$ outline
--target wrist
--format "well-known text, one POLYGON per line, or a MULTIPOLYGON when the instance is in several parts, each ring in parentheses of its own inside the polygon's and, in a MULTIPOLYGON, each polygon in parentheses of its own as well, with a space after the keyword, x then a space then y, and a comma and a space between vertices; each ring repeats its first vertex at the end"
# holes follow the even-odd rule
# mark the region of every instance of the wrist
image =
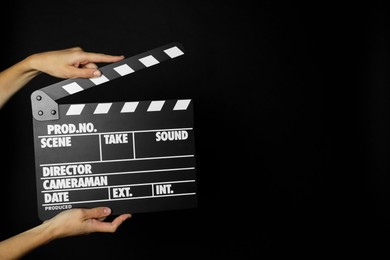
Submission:
POLYGON ((45 221, 37 228, 39 228, 42 235, 42 240, 45 244, 50 242, 59 238, 58 230, 52 225, 51 225, 50 221, 45 221))
POLYGON ((24 72, 31 75, 33 77, 34 77, 42 72, 39 65, 39 61, 40 59, 39 54, 32 54, 20 62, 19 64, 24 72))

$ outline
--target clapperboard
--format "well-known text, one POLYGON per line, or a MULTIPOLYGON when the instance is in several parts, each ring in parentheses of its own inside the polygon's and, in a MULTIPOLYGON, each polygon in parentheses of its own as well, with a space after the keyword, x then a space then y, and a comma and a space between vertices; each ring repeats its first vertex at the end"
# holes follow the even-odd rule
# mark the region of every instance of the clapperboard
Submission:
POLYGON ((192 208, 197 206, 193 108, 193 100, 189 99, 116 102, 76 104, 58 104, 56 100, 133 73, 139 70, 182 56, 185 51, 180 43, 172 43, 100 68, 102 74, 99 78, 83 79, 67 79, 33 92, 31 96, 32 106, 38 211, 40 220, 49 219, 61 211, 72 208, 88 208, 100 206, 109 206, 114 214, 148 212, 192 208))

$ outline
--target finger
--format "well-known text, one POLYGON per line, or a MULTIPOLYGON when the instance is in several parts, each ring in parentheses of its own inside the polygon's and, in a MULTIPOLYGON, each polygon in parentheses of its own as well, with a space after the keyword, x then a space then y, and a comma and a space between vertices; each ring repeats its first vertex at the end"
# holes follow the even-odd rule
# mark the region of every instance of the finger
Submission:
POLYGON ((84 64, 83 63, 82 68, 88 68, 97 69, 98 67, 96 64, 91 62, 91 63, 84 64))
POLYGON ((87 53, 84 53, 85 57, 85 59, 89 61, 90 62, 116 62, 123 59, 124 57, 123 55, 117 56, 104 54, 98 53, 85 52, 87 53))
POLYGON ((98 207, 90 209, 85 209, 84 212, 84 218, 87 219, 97 219, 106 217, 110 215, 111 213, 111 209, 107 207, 98 207))
POLYGON ((79 50, 83 51, 83 49, 81 47, 77 46, 75 47, 70 48, 67 50, 79 50))
POLYGON ((107 217, 101 217, 103 218, 99 218, 98 220, 103 222, 106 218, 107 217))
POLYGON ((132 215, 130 214, 123 214, 117 217, 112 221, 112 225, 116 226, 117 227, 118 227, 126 220, 132 217, 132 215))
POLYGON ((101 76, 101 72, 96 68, 81 68, 71 67, 70 66, 68 75, 65 77, 70 78, 89 78, 101 76))
POLYGON ((112 233, 116 231, 119 226, 127 219, 131 217, 131 214, 122 214, 114 219, 112 222, 95 222, 94 229, 95 232, 108 232, 112 233))

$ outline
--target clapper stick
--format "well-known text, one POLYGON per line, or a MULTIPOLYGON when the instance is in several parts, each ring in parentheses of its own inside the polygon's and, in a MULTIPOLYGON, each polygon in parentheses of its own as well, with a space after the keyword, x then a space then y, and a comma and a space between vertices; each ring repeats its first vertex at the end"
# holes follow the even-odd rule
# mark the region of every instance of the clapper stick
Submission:
POLYGON ((33 115, 35 119, 41 121, 58 119, 58 105, 55 101, 62 98, 79 92, 95 86, 99 85, 117 78, 123 76, 133 73, 137 71, 160 63, 167 60, 175 58, 184 54, 184 47, 179 43, 175 42, 175 43, 168 44, 114 63, 105 66, 100 69, 102 73, 101 77, 87 79, 83 78, 73 79, 69 79, 56 83, 33 92, 31 96, 31 100, 33 115))
POLYGON ((172 43, 108 65, 101 68, 102 74, 99 78, 83 79, 68 79, 35 91, 31 96, 33 119, 37 197, 39 219, 43 221, 52 217, 62 210, 78 207, 87 208, 102 206, 111 207, 113 214, 161 211, 197 207, 195 148, 193 114, 193 102, 191 98, 184 99, 74 104, 57 104, 56 100, 135 72, 140 70, 183 55, 183 47, 178 43, 172 43))

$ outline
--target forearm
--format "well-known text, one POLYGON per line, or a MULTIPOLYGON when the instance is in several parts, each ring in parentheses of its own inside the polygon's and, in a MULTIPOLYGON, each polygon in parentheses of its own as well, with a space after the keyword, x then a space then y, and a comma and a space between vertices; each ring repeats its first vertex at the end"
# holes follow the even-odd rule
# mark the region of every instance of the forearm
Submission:
POLYGON ((0 259, 4 260, 19 259, 35 249, 43 245, 48 243, 54 239, 55 239, 53 229, 52 231, 49 224, 44 223, 40 225, 17 235, 5 240, 0 243, 0 259))
POLYGON ((32 79, 41 72, 32 67, 32 62, 33 56, 30 56, 5 70, 0 73, 0 108, 19 90, 24 86, 32 79))

